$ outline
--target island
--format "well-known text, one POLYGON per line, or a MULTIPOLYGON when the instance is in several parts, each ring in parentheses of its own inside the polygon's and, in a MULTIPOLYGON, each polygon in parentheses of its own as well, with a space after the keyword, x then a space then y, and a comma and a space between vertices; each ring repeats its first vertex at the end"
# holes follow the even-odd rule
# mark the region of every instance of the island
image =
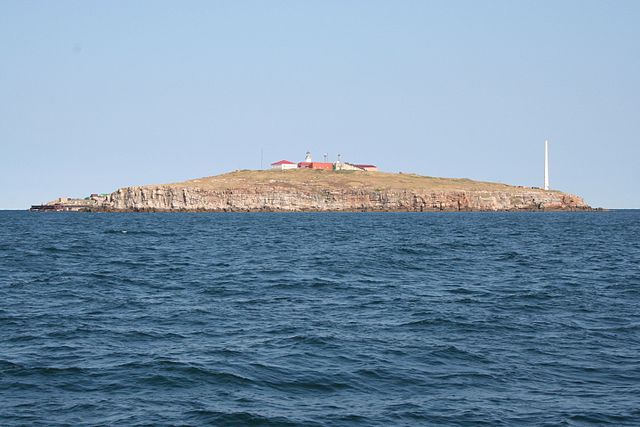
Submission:
POLYGON ((323 168, 299 167, 289 169, 275 168, 268 170, 240 170, 220 175, 195 179, 177 183, 126 187, 108 194, 93 194, 85 198, 60 198, 45 204, 32 206, 30 210, 39 211, 132 212, 422 212, 445 211, 580 211, 592 209, 581 197, 559 191, 463 179, 430 177, 407 173, 389 173, 372 170, 356 169, 328 170, 323 168))

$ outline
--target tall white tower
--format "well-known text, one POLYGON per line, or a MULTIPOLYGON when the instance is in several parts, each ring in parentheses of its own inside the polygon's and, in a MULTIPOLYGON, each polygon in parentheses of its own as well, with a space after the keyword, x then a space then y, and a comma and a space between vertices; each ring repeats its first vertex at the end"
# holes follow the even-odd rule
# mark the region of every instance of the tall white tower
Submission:
POLYGON ((312 160, 311 153, 308 151, 307 150, 304 162, 310 162, 308 163, 312 162, 312 160))
POLYGON ((549 190, 549 176, 548 155, 548 140, 545 140, 545 146, 544 167, 544 190, 549 190))

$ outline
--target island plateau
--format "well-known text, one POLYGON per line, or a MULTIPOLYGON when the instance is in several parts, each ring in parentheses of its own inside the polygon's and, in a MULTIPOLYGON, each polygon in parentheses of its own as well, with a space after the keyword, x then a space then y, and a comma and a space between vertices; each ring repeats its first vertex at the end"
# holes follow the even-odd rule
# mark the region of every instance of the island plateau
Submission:
POLYGON ((216 176, 205 177, 177 183, 126 187, 108 194, 96 194, 80 199, 60 198, 43 205, 31 206, 33 210, 113 212, 159 212, 164 211, 223 212, 293 212, 358 211, 384 212, 471 211, 570 211, 591 209, 581 197, 553 190, 460 179, 430 177, 404 173, 390 173, 360 170, 329 170, 305 168, 288 169, 240 170, 216 176))

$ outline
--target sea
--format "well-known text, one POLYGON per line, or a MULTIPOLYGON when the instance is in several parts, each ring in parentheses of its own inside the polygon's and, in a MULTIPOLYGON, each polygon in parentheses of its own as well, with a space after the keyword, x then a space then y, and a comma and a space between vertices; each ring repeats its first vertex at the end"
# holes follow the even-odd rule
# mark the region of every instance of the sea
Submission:
POLYGON ((640 426, 640 210, 596 212, 448 213, 65 213, 0 212, 0 425, 5 426, 245 426, 640 426))

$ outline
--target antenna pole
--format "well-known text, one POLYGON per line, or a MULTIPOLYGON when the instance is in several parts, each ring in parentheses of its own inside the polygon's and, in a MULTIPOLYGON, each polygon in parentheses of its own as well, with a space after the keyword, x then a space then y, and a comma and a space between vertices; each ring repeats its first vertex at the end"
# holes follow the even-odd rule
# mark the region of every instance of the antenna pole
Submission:
POLYGON ((261 157, 260 158, 260 168, 262 171, 263 167, 263 150, 261 147, 260 153, 261 157))
POLYGON ((549 190, 549 176, 548 155, 548 140, 545 140, 545 146, 544 167, 544 190, 549 190))

